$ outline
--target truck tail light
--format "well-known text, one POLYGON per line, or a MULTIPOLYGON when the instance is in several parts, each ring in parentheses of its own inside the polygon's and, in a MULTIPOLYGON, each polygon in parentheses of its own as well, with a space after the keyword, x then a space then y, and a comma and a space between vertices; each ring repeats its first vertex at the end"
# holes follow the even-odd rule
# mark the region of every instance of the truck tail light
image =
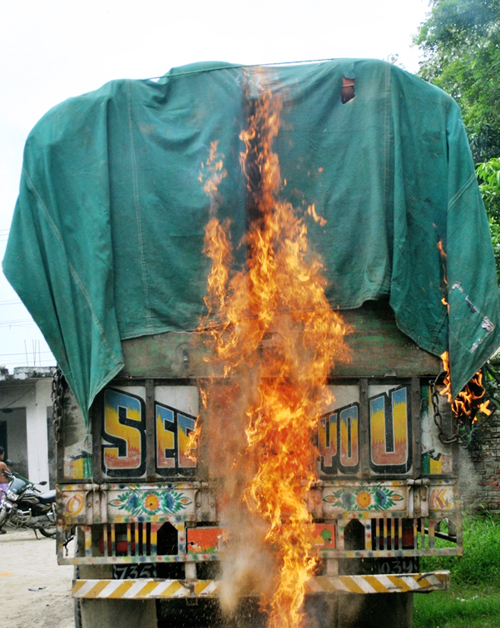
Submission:
POLYGON ((403 544, 403 549, 413 549, 414 547, 414 531, 413 526, 409 527, 403 527, 403 534, 402 538, 403 544))
MULTIPOLYGON (((127 539, 126 535, 117 535, 115 543, 116 551, 116 555, 128 555, 128 546, 127 539)), ((101 554, 104 554, 105 546, 104 539, 104 535, 101 535, 99 539, 99 547, 101 554)), ((110 537, 108 537, 108 549, 107 554, 112 556, 112 542, 110 537)), ((130 547, 132 554, 135 554, 135 541, 132 539, 130 547)))

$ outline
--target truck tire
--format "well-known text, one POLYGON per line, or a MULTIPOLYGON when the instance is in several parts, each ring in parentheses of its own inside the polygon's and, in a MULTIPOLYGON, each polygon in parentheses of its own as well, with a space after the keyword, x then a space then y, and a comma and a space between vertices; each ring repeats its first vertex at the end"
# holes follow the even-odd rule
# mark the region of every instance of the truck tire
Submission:
POLYGON ((385 594, 369 594, 365 595, 353 594, 341 594, 337 606, 337 620, 339 628, 378 628, 382 625, 386 628, 413 628, 413 593, 387 593, 385 594))
MULTIPOLYGON (((74 620, 75 628, 82 628, 81 607, 81 602, 79 598, 74 598, 74 620)), ((79 577, 79 569, 77 565, 74 570, 74 578, 76 581, 79 577)))
POLYGON ((156 600, 96 599, 81 599, 81 628, 115 628, 119 627, 128 628, 157 628, 156 600))
MULTIPOLYGON (((156 600, 99 599, 74 598, 75 628, 157 628, 156 600)), ((111 577, 111 565, 80 565, 75 568, 75 579, 106 579, 111 577)), ((77 540, 77 555, 79 555, 78 544, 83 540, 80 536, 77 540)))
POLYGON ((80 599, 76 598, 74 598, 74 620, 75 628, 82 628, 82 624, 81 607, 80 599))

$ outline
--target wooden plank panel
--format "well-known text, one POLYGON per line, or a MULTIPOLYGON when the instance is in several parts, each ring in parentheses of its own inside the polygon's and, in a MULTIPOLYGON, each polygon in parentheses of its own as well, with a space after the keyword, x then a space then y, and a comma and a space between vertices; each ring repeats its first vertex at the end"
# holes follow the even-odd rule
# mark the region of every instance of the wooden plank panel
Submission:
MULTIPOLYGON (((437 375, 441 370, 440 359, 422 350, 408 337, 397 328, 392 310, 386 302, 367 302, 361 308, 341 312, 345 321, 352 329, 352 333, 346 338, 353 357, 349 363, 337 364, 331 377, 405 377, 423 375, 437 375)), ((202 334, 197 332, 168 332, 166 333, 125 340, 123 346, 126 366, 120 375, 128 377, 137 377, 187 379, 209 376, 208 365, 204 359, 208 354, 208 349, 202 334)), ((265 344, 272 344, 274 339, 270 336, 265 339, 265 344)))

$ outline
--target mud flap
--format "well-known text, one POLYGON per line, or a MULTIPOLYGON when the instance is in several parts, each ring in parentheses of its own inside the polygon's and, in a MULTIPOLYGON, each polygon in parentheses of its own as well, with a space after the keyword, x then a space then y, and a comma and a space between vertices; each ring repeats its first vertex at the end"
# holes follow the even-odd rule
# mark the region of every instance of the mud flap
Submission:
POLYGON ((345 594, 340 594, 336 608, 336 620, 332 623, 337 628, 381 628, 413 628, 413 593, 401 593, 396 595, 376 594, 365 595, 345 594))
POLYGON ((128 628, 157 628, 157 622, 156 605, 155 600, 91 599, 81 599, 81 628, 116 628, 120 626, 128 628))

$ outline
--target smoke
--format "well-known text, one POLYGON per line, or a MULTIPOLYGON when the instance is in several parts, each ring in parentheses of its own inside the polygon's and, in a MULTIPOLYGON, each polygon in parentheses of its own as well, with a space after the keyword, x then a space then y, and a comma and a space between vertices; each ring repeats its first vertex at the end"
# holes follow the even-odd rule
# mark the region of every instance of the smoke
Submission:
POLYGON ((222 609, 227 613, 234 613, 242 596, 255 595, 267 599, 271 594, 276 571, 275 557, 265 542, 267 527, 264 521, 245 507, 244 496, 250 477, 255 474, 258 464, 246 451, 246 440, 245 429, 247 412, 252 403, 255 387, 252 383, 255 375, 252 368, 240 373, 237 382, 226 380, 218 384, 214 381, 202 384, 206 406, 203 426, 204 442, 209 444, 207 454, 209 477, 216 485, 217 512, 221 514, 220 523, 227 536, 227 549, 220 553, 222 575, 220 587, 220 601, 222 609))
POLYGON ((232 615, 236 610, 241 597, 257 595, 261 600, 269 599, 272 594, 274 580, 276 576, 276 569, 275 558, 269 548, 265 544, 265 527, 259 519, 240 508, 226 514, 222 523, 228 531, 231 539, 230 547, 221 557, 222 577, 219 598, 223 611, 232 615))
POLYGON ((480 483, 481 479, 475 468, 470 456, 469 451, 463 447, 458 447, 458 463, 459 467, 458 478, 458 491, 461 496, 463 504, 469 504, 473 507, 480 499, 478 496, 480 492, 480 483))

